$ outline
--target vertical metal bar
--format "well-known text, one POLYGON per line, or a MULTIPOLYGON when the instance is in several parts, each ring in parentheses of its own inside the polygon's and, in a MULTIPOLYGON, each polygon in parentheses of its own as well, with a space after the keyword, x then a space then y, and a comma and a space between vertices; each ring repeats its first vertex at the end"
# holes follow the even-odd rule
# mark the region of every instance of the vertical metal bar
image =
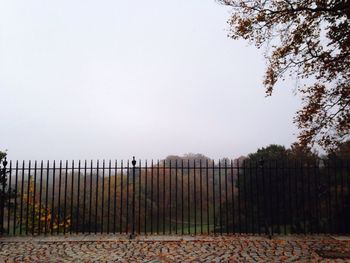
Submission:
POLYGON ((281 228, 283 223, 283 232, 286 236, 287 229, 286 231, 286 199, 285 201, 286 196, 285 173, 286 172, 285 169, 286 168, 285 164, 285 160, 281 160, 277 173, 277 180, 278 182, 281 181, 282 185, 280 193, 281 193, 281 203, 282 201, 281 207, 281 211, 283 208, 283 212, 280 218, 281 220, 280 219, 279 233, 281 232, 280 229, 281 228))
POLYGON ((153 163, 153 159, 151 162, 151 216, 150 214, 151 218, 151 234, 153 234, 153 201, 154 197, 153 195, 154 179, 154 173, 153 168, 154 170, 153 163))
MULTIPOLYGON (((42 206, 42 194, 43 186, 42 188, 43 172, 43 162, 41 159, 40 170, 40 176, 39 193, 39 204, 38 223, 38 233, 40 236, 41 232, 41 228, 42 206)), ((17 167, 17 162, 16 165, 17 167)), ((17 178, 17 173, 16 176, 17 178)), ((17 182, 17 179, 16 180, 17 182)))
MULTIPOLYGON (((12 161, 10 161, 10 166, 8 172, 8 184, 7 193, 10 199, 11 197, 12 199, 12 165, 12 161)), ((10 234, 10 230, 11 214, 11 208, 9 203, 7 206, 7 231, 6 231, 8 235, 10 234)), ((4 169, 5 171, 4 176, 6 176, 6 167, 4 164, 4 169)), ((4 207, 7 204, 3 203, 4 207)), ((34 189, 36 190, 35 187, 34 189)), ((3 202, 5 201, 4 199, 3 202)), ((36 173, 34 174, 36 175, 36 173)), ((36 176, 35 177, 36 180, 36 176)), ((3 190, 5 190, 4 188, 3 190)), ((35 163, 36 165, 36 162, 35 163)), ((5 191, 4 192, 5 194, 5 191)))
POLYGON ((200 159, 199 168, 200 184, 200 224, 201 234, 203 234, 203 195, 202 190, 203 186, 202 177, 202 159, 200 159))
POLYGON ((235 233, 235 210, 234 193, 235 195, 234 186, 234 164, 232 158, 231 160, 231 191, 231 195, 232 211, 232 232, 235 233))
POLYGON ((243 183, 244 201, 244 212, 246 216, 245 217, 245 233, 249 232, 248 231, 248 217, 247 200, 247 176, 246 169, 247 169, 246 165, 246 161, 244 159, 243 161, 243 165, 242 170, 243 168, 243 183))
POLYGON ((4 222, 5 218, 5 199, 3 195, 2 197, 3 193, 5 196, 6 186, 6 166, 7 162, 6 159, 4 160, 5 164, 3 162, 3 167, 1 168, 0 166, 0 178, 4 178, 5 179, 1 182, 0 183, 0 236, 5 233, 5 226, 4 222))
POLYGON ((126 201, 126 233, 130 232, 129 231, 129 174, 130 176, 129 169, 129 161, 128 159, 127 166, 127 183, 126 181, 127 186, 126 201))
POLYGON ((24 188, 24 175, 25 163, 23 160, 22 167, 21 189, 20 206, 20 235, 22 235, 23 219, 23 210, 24 188))
POLYGON ((303 229, 305 235, 306 233, 306 216, 305 199, 305 186, 304 169, 302 161, 300 161, 300 166, 302 177, 302 182, 301 180, 302 186, 302 202, 303 218, 303 229))
POLYGON ((54 206, 55 197, 54 199, 55 193, 55 159, 53 163, 52 181, 52 187, 51 208, 51 218, 50 222, 51 228, 51 234, 53 234, 54 228, 54 221, 55 217, 54 206))
POLYGON ((0 183, 0 237, 8 231, 5 231, 5 210, 6 204, 5 204, 6 178, 7 171, 6 167, 8 163, 6 158, 2 161, 3 167, 1 168, 0 166, 0 180, 1 178, 5 179, 1 182, 0 183))
MULTIPOLYGON (((293 169, 294 171, 294 188, 295 194, 294 192, 295 200, 295 215, 296 221, 299 225, 300 217, 301 219, 300 212, 300 211, 298 203, 299 203, 298 200, 300 195, 298 191, 298 182, 301 181, 298 177, 299 173, 298 166, 297 167, 297 162, 298 161, 294 160, 294 165, 293 169)), ((299 228, 298 231, 299 233, 299 228)))
POLYGON ((259 167, 257 162, 255 162, 255 179, 256 195, 257 213, 257 217, 256 215, 257 221, 257 232, 260 236, 261 232, 261 219, 262 217, 260 213, 260 204, 261 206, 260 197, 260 192, 259 181, 261 181, 258 173, 259 169, 257 168, 259 167))
POLYGON ((16 230, 17 224, 16 226, 17 218, 17 202, 18 186, 18 160, 16 160, 15 175, 15 194, 14 207, 13 224, 13 234, 16 235, 16 230))
POLYGON ((193 170, 194 186, 194 191, 193 195, 194 199, 194 233, 196 236, 197 232, 197 205, 196 190, 197 192, 196 185, 196 165, 195 161, 196 161, 194 158, 193 163, 193 170))
POLYGON ((80 232, 81 231, 80 220, 80 186, 81 168, 81 162, 79 159, 78 164, 78 173, 77 190, 77 204, 76 224, 76 232, 80 232))
POLYGON ((269 163, 269 188, 268 186, 269 192, 269 202, 271 221, 271 234, 274 230, 274 225, 276 225, 276 233, 279 233, 278 226, 279 228, 278 219, 278 215, 279 214, 275 215, 275 210, 279 211, 278 200, 278 190, 275 186, 276 172, 277 171, 276 164, 276 160, 270 160, 269 163), (275 191, 270 191, 273 189, 275 191))
POLYGON ((5 217, 5 198, 1 195, 4 194, 5 194, 6 186, 6 166, 7 162, 8 161, 4 160, 5 164, 3 162, 3 167, 1 168, 0 166, 0 178, 4 178, 5 179, 1 182, 0 183, 0 236, 5 233, 4 223, 5 217))
POLYGON ((171 164, 171 160, 169 160, 169 204, 170 202, 169 211, 169 232, 171 235, 172 231, 172 175, 171 164))
POLYGON ((280 198, 279 194, 280 190, 280 186, 278 183, 278 169, 279 171, 278 167, 277 160, 274 161, 274 167, 270 170, 274 177, 271 177, 270 184, 272 187, 272 189, 276 189, 275 194, 275 198, 272 192, 271 190, 270 197, 272 201, 271 202, 271 209, 272 207, 271 213, 274 214, 276 210, 279 213, 276 213, 276 217, 277 233, 280 234, 280 213, 281 209, 280 204, 280 198), (276 208, 273 207, 273 201, 276 200, 276 208), (272 172, 274 171, 274 173, 273 174, 272 172))
POLYGON ((269 174, 272 174, 270 182, 270 189, 277 189, 274 192, 270 191, 270 199, 271 205, 272 211, 271 209, 271 214, 273 214, 275 218, 276 226, 277 233, 280 234, 280 213, 281 209, 280 204, 280 198, 279 194, 280 190, 280 186, 278 183, 278 173, 277 160, 274 161, 274 165, 271 169, 271 173, 269 174), (274 207, 274 199, 276 202, 276 207, 274 207), (278 213, 275 213, 275 211, 278 211, 278 213))
POLYGON ((292 196, 296 194, 294 192, 292 195, 292 184, 291 167, 291 163, 287 158, 287 162, 286 167, 287 165, 288 184, 289 192, 288 190, 289 202, 289 207, 288 212, 289 210, 289 216, 288 216, 291 228, 291 233, 292 231, 292 227, 294 219, 295 213, 294 215, 293 207, 293 203, 292 196))
POLYGON ((176 158, 175 163, 175 234, 178 234, 178 161, 176 158))
POLYGON ((74 165, 74 160, 72 160, 72 165, 71 182, 71 200, 70 215, 71 219, 70 223, 71 221, 70 230, 70 234, 72 234, 73 226, 75 222, 74 223, 73 218, 75 219, 74 215, 73 214, 73 207, 74 191, 74 168, 75 170, 74 165))
POLYGON ((145 162, 145 182, 144 199, 144 207, 145 212, 144 217, 144 233, 147 234, 147 226, 148 212, 147 207, 148 191, 148 174, 147 159, 145 162))
POLYGON ((284 166, 283 159, 276 161, 277 166, 276 175, 276 184, 278 188, 280 188, 278 192, 277 193, 277 197, 279 201, 279 206, 277 211, 281 211, 278 216, 278 234, 282 234, 286 232, 284 232, 285 226, 285 193, 284 176, 284 166))
POLYGON ((302 215, 302 201, 301 203, 302 195, 302 190, 301 186, 302 178, 300 178, 302 175, 297 161, 294 162, 295 178, 295 202, 296 218, 296 222, 298 225, 298 233, 301 233, 302 215), (299 226, 300 224, 300 228, 299 226))
POLYGON ((296 215, 297 213, 296 220, 297 218, 296 222, 298 225, 298 232, 301 233, 302 229, 301 230, 301 225, 303 221, 303 204, 302 200, 303 196, 303 183, 302 185, 303 176, 301 172, 300 164, 299 164, 298 160, 295 160, 294 164, 295 176, 295 199, 296 197, 295 203, 296 215), (300 228, 299 226, 300 224, 300 228))
POLYGON ((313 234, 313 228, 310 224, 311 220, 313 206, 311 204, 311 188, 310 171, 310 164, 307 160, 306 164, 307 166, 306 170, 307 172, 307 189, 308 193, 307 197, 308 201, 307 200, 308 217, 309 227, 308 232, 312 232, 313 234))
MULTIPOLYGON (((334 190, 335 204, 334 209, 335 207, 335 214, 336 216, 339 212, 339 205, 338 200, 339 202, 338 195, 338 184, 337 175, 338 171, 337 166, 337 159, 334 159, 333 162, 333 169, 334 181, 334 190)), ((338 233, 338 227, 336 223, 334 229, 335 233, 338 233)))
POLYGON ((281 169, 283 172, 281 176, 282 178, 283 189, 282 193, 283 197, 283 208, 284 210, 283 215, 284 233, 286 236, 287 232, 287 204, 286 195, 287 191, 286 182, 286 164, 285 160, 282 160, 284 161, 280 163, 284 166, 281 169))
POLYGON ((223 229, 222 214, 222 185, 220 184, 222 184, 221 180, 222 182, 221 175, 221 162, 219 159, 219 211, 220 217, 219 221, 220 225, 220 232, 221 236, 223 234, 223 230, 222 227, 223 229))
MULTIPOLYGON (((274 233, 274 231, 273 226, 274 226, 273 203, 272 194, 270 190, 269 193, 269 200, 270 206, 269 204, 270 211, 271 225, 270 223, 271 229, 271 235, 275 234, 274 233)), ((272 170, 271 161, 268 162, 269 166, 269 170, 268 174, 269 178, 269 189, 273 189, 272 179, 271 172, 272 174, 272 170)))
POLYGON ((316 233, 319 234, 320 232, 320 217, 319 204, 320 204, 318 196, 319 190, 318 186, 320 185, 319 182, 319 175, 317 169, 318 164, 317 160, 314 160, 313 165, 314 183, 314 197, 315 203, 316 219, 317 223, 316 224, 316 233))
POLYGON ((249 168, 247 167, 249 169, 249 173, 250 191, 250 196, 251 214, 251 229, 252 233, 255 233, 255 226, 256 224, 254 220, 255 219, 254 212, 254 201, 253 192, 254 194, 253 188, 253 184, 252 167, 252 163, 250 159, 249 161, 249 168))
POLYGON ((107 212, 107 233, 109 233, 110 229, 110 206, 111 198, 110 200, 111 190, 111 160, 109 160, 108 169, 108 195, 107 212))
POLYGON ((133 157, 132 164, 132 176, 133 176, 132 180, 133 188, 132 205, 132 235, 135 235, 135 210, 136 202, 135 204, 136 189, 135 172, 135 168, 136 162, 135 157, 133 157))
POLYGON ((29 160, 28 172, 27 183, 27 202, 26 206, 27 204, 26 211, 26 229, 25 234, 28 235, 29 225, 29 205, 30 193, 30 189, 31 173, 31 161, 29 160))
POLYGON ((7 169, 6 171, 7 162, 6 157, 2 163, 4 167, 0 168, 0 178, 1 178, 5 179, 0 183, 0 236, 5 233, 5 222, 4 224, 5 218, 5 199, 6 183, 6 179, 7 169))
POLYGON ((212 176, 212 180, 213 196, 213 221, 214 228, 213 230, 215 235, 216 233, 216 210, 215 212, 216 208, 215 199, 216 199, 215 194, 215 163, 213 159, 212 164, 212 172, 213 172, 212 176))
POLYGON ((191 225, 190 221, 191 223, 190 210, 190 202, 191 198, 190 191, 190 162, 188 158, 187 167, 187 175, 188 187, 187 191, 188 189, 188 208, 187 206, 188 210, 188 234, 192 233, 191 232, 190 229, 191 231, 191 225))
POLYGON ((138 180, 139 182, 138 187, 139 185, 138 192, 138 234, 142 233, 141 232, 141 187, 142 179, 141 172, 142 174, 141 160, 139 160, 139 173, 138 180))
POLYGON ((267 198, 266 193, 266 180, 265 176, 264 161, 262 161, 261 164, 261 168, 262 184, 262 188, 263 206, 263 210, 262 212, 264 225, 266 234, 269 233, 269 227, 267 218, 268 216, 266 201, 267 198))
MULTIPOLYGON (((340 180, 341 193, 340 191, 341 195, 341 210, 344 211, 345 211, 346 207, 345 209, 344 202, 344 175, 343 177, 344 171, 343 172, 344 168, 343 162, 344 161, 340 160, 340 167, 339 165, 340 169, 339 168, 340 172, 340 178, 341 182, 340 180)), ((343 232, 342 234, 344 234, 343 232)))
POLYGON ((165 179, 166 181, 165 174, 165 160, 163 160, 163 203, 162 201, 163 205, 163 223, 162 221, 163 225, 163 234, 165 234, 165 213, 166 205, 165 186, 165 179))
MULTIPOLYGON (((9 172, 8 179, 9 177, 8 186, 8 196, 12 198, 11 196, 12 188, 12 161, 10 161, 9 164, 9 172)), ((8 212, 7 219, 7 233, 9 236, 10 232, 11 210, 9 206, 8 205, 7 214, 8 212)), ((36 178, 36 169, 35 171, 35 180, 36 178)), ((33 189, 36 190, 36 189, 37 188, 33 189)), ((35 163, 36 165, 36 162, 35 163)), ((6 173, 5 174, 6 176, 6 173)))
POLYGON ((2 161, 3 167, 1 168, 0 166, 0 180, 1 178, 5 179, 1 182, 0 183, 0 236, 5 233, 5 222, 4 224, 5 218, 5 200, 6 182, 6 177, 7 171, 6 169, 7 161, 5 158, 3 162, 2 161))
POLYGON ((328 188, 328 213, 329 221, 328 219, 329 225, 328 224, 329 233, 333 233, 332 218, 332 210, 331 199, 332 201, 331 193, 332 189, 331 186, 331 182, 330 165, 330 160, 328 160, 327 165, 327 170, 328 188))
POLYGON ((84 179, 83 196, 83 214, 82 219, 83 223, 81 224, 83 224, 83 228, 82 232, 85 233, 86 229, 86 222, 85 218, 86 212, 86 189, 87 173, 87 162, 85 159, 84 164, 84 179))
POLYGON ((92 192, 93 176, 93 162, 91 159, 90 166, 90 182, 89 205, 89 218, 88 229, 89 235, 91 232, 92 210, 92 192))
POLYGON ((99 175, 99 160, 97 160, 96 173, 96 194, 95 199, 96 197, 95 202, 95 234, 97 234, 98 220, 98 191, 99 193, 98 189, 99 175))
POLYGON ((350 206, 350 162, 348 159, 346 162, 346 168, 347 184, 347 195, 348 209, 350 206))
POLYGON ((182 220, 181 225, 182 231, 181 229, 182 236, 184 233, 184 177, 183 162, 183 158, 181 161, 181 220, 182 220))
POLYGON ((101 234, 103 233, 104 229, 103 225, 104 221, 104 205, 105 197, 104 192, 105 188, 104 190, 105 180, 105 160, 103 160, 102 169, 102 191, 101 195, 102 193, 101 200, 102 204, 101 205, 101 234))
POLYGON ((208 159, 206 159, 206 195, 207 207, 206 205, 207 211, 207 233, 211 232, 210 231, 210 218, 209 201, 209 176, 208 159))
POLYGON ((226 230, 227 235, 229 232, 228 215, 228 184, 227 179, 228 181, 227 172, 227 160, 225 159, 224 165, 224 169, 225 185, 225 216, 226 230))
POLYGON ((242 183, 240 179, 240 171, 239 158, 237 161, 237 173, 238 191, 238 221, 239 233, 243 232, 242 231, 242 227, 241 212, 241 194, 243 190, 242 189, 242 183))
POLYGON ((159 234, 159 229, 160 213, 160 207, 159 190, 159 159, 157 162, 157 234, 159 234))
POLYGON ((48 202, 48 197, 49 181, 49 161, 47 161, 46 176, 46 185, 45 202, 45 227, 44 231, 45 235, 47 234, 48 222, 48 215, 49 211, 48 202))
POLYGON ((58 222, 57 229, 57 233, 58 235, 60 230, 61 208, 61 192, 62 176, 62 162, 60 159, 59 166, 59 171, 58 194, 58 205, 57 214, 58 222))
POLYGON ((121 160, 121 178, 120 189, 121 193, 120 204, 120 232, 121 234, 123 230, 122 226, 123 228, 123 222, 122 224, 123 218, 123 193, 124 189, 123 188, 123 178, 124 176, 123 171, 124 169, 123 164, 123 160, 121 160))
MULTIPOLYGON (((36 204, 36 194, 37 186, 36 188, 37 178, 37 162, 35 159, 34 168, 34 184, 33 195, 33 199, 32 216, 32 235, 36 234, 35 233, 35 216, 36 210, 35 212, 36 204)), ((10 164, 11 166, 11 163, 10 164)))
POLYGON ((264 166, 264 168, 267 167, 267 171, 266 173, 264 172, 265 179, 264 186, 264 192, 266 204, 266 210, 267 216, 269 219, 266 223, 269 234, 272 235, 273 233, 273 229, 274 219, 272 213, 272 196, 270 191, 268 190, 272 188, 271 185, 271 160, 267 161, 267 165, 264 166))
POLYGON ((65 181, 64 198, 64 231, 63 229, 65 235, 66 232, 67 224, 67 196, 68 180, 68 160, 66 160, 65 165, 65 181))
POLYGON ((114 175, 114 205, 113 210, 114 208, 113 219, 113 232, 115 235, 116 231, 116 227, 117 209, 117 160, 115 160, 114 175))

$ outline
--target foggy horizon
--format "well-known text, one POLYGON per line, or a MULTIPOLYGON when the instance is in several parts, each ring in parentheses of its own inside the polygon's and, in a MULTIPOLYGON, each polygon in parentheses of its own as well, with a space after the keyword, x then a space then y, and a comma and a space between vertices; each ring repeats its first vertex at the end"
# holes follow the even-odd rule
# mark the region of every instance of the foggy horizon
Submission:
POLYGON ((201 154, 216 160, 225 157, 233 159, 254 152, 259 148, 272 144, 280 144, 288 148, 296 139, 297 129, 293 122, 293 116, 301 104, 300 98, 294 95, 295 81, 289 80, 279 83, 272 97, 265 98, 265 89, 262 84, 265 67, 263 52, 243 41, 228 39, 227 34, 230 8, 220 5, 213 0, 164 2, 159 0, 145 2, 141 1, 124 2, 110 1, 32 1, 17 0, 2 2, 0 6, 0 82, 1 109, 0 150, 8 149, 8 160, 61 160, 131 159, 133 155, 138 160, 163 159, 170 155, 201 154))

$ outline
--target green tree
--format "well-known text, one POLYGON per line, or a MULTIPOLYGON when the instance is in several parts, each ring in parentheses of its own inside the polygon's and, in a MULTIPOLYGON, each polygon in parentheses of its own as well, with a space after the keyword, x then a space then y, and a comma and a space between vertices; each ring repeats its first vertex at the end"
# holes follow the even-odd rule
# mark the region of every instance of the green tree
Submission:
POLYGON ((269 146, 258 149, 256 153, 252 153, 248 155, 249 160, 252 162, 258 162, 262 160, 277 161, 277 160, 286 159, 288 152, 284 146, 273 144, 269 145, 269 146))
POLYGON ((337 196, 340 197, 333 200, 331 200, 333 209, 335 207, 335 211, 332 215, 331 221, 334 222, 334 230, 338 232, 345 233, 350 231, 350 175, 350 140, 339 145, 339 147, 333 151, 328 154, 324 160, 325 162, 325 175, 330 170, 332 171, 332 175, 330 179, 331 191, 331 196, 337 196))
POLYGON ((218 0, 218 2, 232 7, 232 15, 228 22, 230 27, 229 36, 234 39, 244 39, 255 44, 258 48, 266 47, 265 57, 268 63, 265 75, 264 83, 267 95, 271 95, 274 88, 279 80, 284 80, 287 75, 297 78, 298 90, 302 97, 303 106, 297 113, 295 120, 300 130, 299 137, 299 143, 303 146, 311 146, 318 144, 328 150, 335 149, 337 145, 349 139, 350 132, 350 0, 268 0, 264 1, 258 0, 218 0))
POLYGON ((317 192, 316 179, 316 173, 313 172, 317 164, 317 155, 304 151, 300 151, 296 148, 287 149, 283 146, 274 144, 259 149, 254 153, 249 154, 245 161, 238 177, 237 184, 242 215, 242 221, 250 222, 246 227, 246 232, 290 232, 299 233, 305 230, 310 231, 319 226, 317 221, 315 211, 308 208, 314 207, 317 200, 313 197, 306 200, 303 196, 307 187, 311 193, 317 192))
POLYGON ((339 147, 330 153, 328 154, 328 158, 333 159, 338 159, 344 161, 350 161, 350 140, 339 145, 339 147))
MULTIPOLYGON (((44 203, 39 200, 39 196, 34 196, 35 190, 34 180, 32 179, 31 181, 27 181, 27 184, 29 184, 29 192, 23 194, 23 198, 24 210, 29 212, 28 222, 22 223, 23 230, 27 232, 38 233, 44 233, 46 228, 50 231, 51 227, 55 233, 59 228, 61 233, 64 228, 69 229, 71 226, 71 219, 68 217, 65 219, 58 216, 52 209, 48 207, 46 208, 44 203)), ((19 215, 17 218, 17 228, 19 228, 21 221, 19 215)))
POLYGON ((2 162, 2 161, 6 156, 7 155, 6 152, 4 152, 0 151, 0 162, 2 162))

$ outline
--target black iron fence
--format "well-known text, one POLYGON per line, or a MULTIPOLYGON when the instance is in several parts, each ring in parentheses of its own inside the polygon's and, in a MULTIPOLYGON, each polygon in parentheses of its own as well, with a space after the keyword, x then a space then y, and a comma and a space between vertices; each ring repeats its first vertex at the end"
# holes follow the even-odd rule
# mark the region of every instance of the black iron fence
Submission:
POLYGON ((152 162, 133 161, 129 162, 105 161, 89 162, 85 161, 71 162, 11 162, 3 164, 2 170, 7 179, 1 184, 0 227, 6 235, 30 235, 72 233, 117 233, 178 234, 237 233, 278 234, 301 233, 350 233, 350 163, 337 160, 307 162, 295 160, 272 162, 267 161, 253 162, 248 160, 239 162, 229 160, 218 162, 207 160, 171 160, 152 162), (15 195, 4 195, 14 191, 15 195))

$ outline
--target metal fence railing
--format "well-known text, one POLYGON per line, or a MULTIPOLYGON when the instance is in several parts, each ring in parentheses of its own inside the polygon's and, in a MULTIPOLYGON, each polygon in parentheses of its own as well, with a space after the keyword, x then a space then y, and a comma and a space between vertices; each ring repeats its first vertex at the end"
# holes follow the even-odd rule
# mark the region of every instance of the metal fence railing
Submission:
POLYGON ((8 179, 1 184, 0 225, 4 235, 31 235, 69 233, 116 233, 179 234, 238 233, 274 234, 305 233, 350 233, 350 174, 349 163, 337 160, 316 161, 311 163, 295 160, 269 162, 233 161, 229 160, 218 162, 207 160, 168 160, 153 162, 136 162, 134 158, 131 162, 115 161, 28 162, 10 161, 2 165, 2 173, 8 179))

